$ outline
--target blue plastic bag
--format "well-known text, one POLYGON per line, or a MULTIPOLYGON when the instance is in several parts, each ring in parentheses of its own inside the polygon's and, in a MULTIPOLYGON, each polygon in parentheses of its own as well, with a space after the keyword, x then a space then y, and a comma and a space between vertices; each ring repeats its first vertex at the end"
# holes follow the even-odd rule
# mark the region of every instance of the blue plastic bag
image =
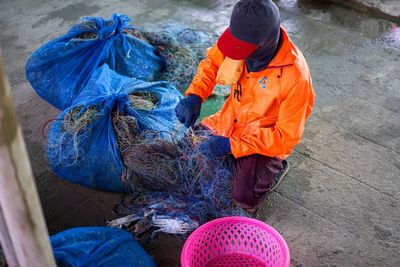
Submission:
POLYGON ((106 62, 110 68, 123 75, 149 81, 153 80, 158 72, 163 68, 163 60, 158 56, 155 48, 146 42, 132 36, 124 34, 124 30, 131 29, 130 20, 126 15, 113 14, 112 19, 104 19, 100 17, 85 17, 77 24, 72 27, 66 34, 47 43, 34 52, 28 60, 26 68, 26 76, 37 94, 54 106, 63 110, 71 105, 84 87, 94 71, 106 62))
POLYGON ((63 267, 96 267, 100 266, 109 267, 154 267, 156 266, 153 260, 136 241, 132 235, 125 231, 120 229, 104 227, 80 227, 70 229, 59 233, 50 237, 50 239, 58 266, 63 267))
POLYGON ((145 82, 137 79, 125 77, 114 72, 105 64, 93 73, 92 77, 71 107, 62 112, 49 131, 47 149, 47 157, 52 170, 60 178, 92 188, 108 191, 119 192, 124 192, 124 185, 121 178, 124 173, 124 169, 113 126, 112 117, 114 112, 130 116, 136 119, 139 130, 153 130, 159 132, 167 139, 176 129, 179 124, 176 119, 174 109, 176 105, 183 96, 168 82, 145 82), (153 110, 131 109, 128 95, 135 92, 146 92, 156 94, 158 102, 153 110), (78 127, 72 131, 68 130, 68 126, 66 116, 71 116, 73 109, 79 118, 87 117, 88 122, 81 124, 77 123, 78 127), (87 115, 79 117, 82 113, 87 115))

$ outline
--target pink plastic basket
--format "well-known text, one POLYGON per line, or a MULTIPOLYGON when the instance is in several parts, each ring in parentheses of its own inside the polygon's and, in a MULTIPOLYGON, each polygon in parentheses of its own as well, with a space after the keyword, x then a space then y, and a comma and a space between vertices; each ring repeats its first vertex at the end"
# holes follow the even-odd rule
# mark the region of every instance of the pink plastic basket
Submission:
POLYGON ((226 217, 211 221, 203 225, 193 232, 185 242, 181 255, 181 267, 268 267, 286 267, 290 266, 290 254, 286 243, 282 236, 272 227, 260 221, 244 217, 226 217))

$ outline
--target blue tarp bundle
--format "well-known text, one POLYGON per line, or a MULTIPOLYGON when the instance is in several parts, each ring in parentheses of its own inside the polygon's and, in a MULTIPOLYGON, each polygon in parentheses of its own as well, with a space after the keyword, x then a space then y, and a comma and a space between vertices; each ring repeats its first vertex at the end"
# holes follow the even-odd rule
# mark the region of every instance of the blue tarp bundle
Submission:
POLYGON ((153 260, 136 241, 131 234, 123 230, 105 227, 81 227, 67 230, 52 236, 50 239, 58 266, 63 267, 95 267, 99 266, 110 267, 154 267, 156 266, 153 260))
MULTIPOLYGON (((32 54, 28 61, 26 69, 27 77, 35 91, 48 102, 63 111, 52 126, 48 135, 47 156, 49 164, 56 175, 63 179, 92 188, 116 192, 124 192, 124 185, 121 179, 127 176, 126 169, 121 158, 122 153, 121 142, 128 146, 132 140, 121 139, 115 121, 129 117, 139 131, 147 130, 156 131, 164 138, 174 136, 178 124, 174 112, 174 108, 182 96, 174 86, 182 90, 186 89, 195 74, 197 65, 202 57, 206 46, 210 46, 209 37, 204 33, 175 25, 165 26, 161 31, 147 32, 132 26, 128 16, 114 13, 110 20, 99 17, 84 17, 64 35, 44 45, 32 54), (134 92, 152 93, 158 97, 155 109, 147 110, 132 106, 129 95, 134 92), (169 82, 150 82, 155 80, 165 80, 169 82)), ((124 130, 133 128, 124 121, 124 130)), ((128 133, 125 137, 131 138, 132 134, 128 133)))
POLYGON ((95 70, 105 63, 119 74, 147 81, 153 80, 163 67, 163 60, 156 53, 156 48, 144 41, 124 33, 125 29, 131 29, 130 20, 126 15, 113 14, 112 19, 104 19, 100 17, 85 17, 77 24, 70 29, 66 34, 47 43, 33 53, 28 60, 26 70, 27 78, 38 95, 59 109, 64 110, 72 104, 95 70))
POLYGON ((88 187, 115 192, 122 192, 124 188, 121 180, 124 170, 112 122, 113 112, 123 115, 133 117, 137 122, 139 130, 152 130, 163 133, 168 137, 176 128, 176 119, 174 108, 182 96, 169 82, 147 82, 123 76, 111 70, 107 65, 103 65, 93 73, 91 78, 71 107, 62 112, 51 128, 48 137, 47 157, 53 172, 59 177, 88 187), (135 92, 145 92, 154 94, 158 100, 154 109, 150 110, 132 109, 127 95, 135 92), (65 116, 71 116, 72 110, 76 110, 77 118, 88 110, 92 112, 88 122, 78 129, 67 129, 65 116))

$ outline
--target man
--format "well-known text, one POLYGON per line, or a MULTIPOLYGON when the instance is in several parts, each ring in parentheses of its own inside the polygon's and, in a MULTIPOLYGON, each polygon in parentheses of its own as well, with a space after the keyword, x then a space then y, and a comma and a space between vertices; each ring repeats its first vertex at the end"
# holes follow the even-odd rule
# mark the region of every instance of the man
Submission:
POLYGON ((258 204, 278 185, 289 167, 286 160, 294 146, 300 142, 306 120, 312 111, 315 96, 308 66, 301 52, 292 42, 281 25, 279 11, 271 0, 241 0, 233 8, 229 27, 220 37, 215 45, 207 50, 206 58, 199 64, 197 73, 186 93, 186 98, 182 99, 175 109, 178 119, 187 127, 192 127, 200 115, 201 105, 212 92, 217 80, 231 83, 231 94, 220 111, 202 121, 202 125, 210 129, 214 136, 199 145, 203 154, 215 157, 231 154, 234 156, 233 199, 244 209, 250 212, 255 212, 258 204))

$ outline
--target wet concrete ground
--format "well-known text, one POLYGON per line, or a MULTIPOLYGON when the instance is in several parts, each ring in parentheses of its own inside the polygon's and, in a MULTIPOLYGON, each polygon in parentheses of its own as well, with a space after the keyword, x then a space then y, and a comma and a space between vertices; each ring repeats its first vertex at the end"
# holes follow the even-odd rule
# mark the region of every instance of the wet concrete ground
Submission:
POLYGON ((400 23, 400 4, 398 0, 329 0, 329 1, 340 4, 344 6, 349 7, 378 16, 378 17, 391 20, 400 23))
MULTIPOLYGON (((393 23, 340 7, 327 4, 315 4, 299 3, 294 0, 277 1, 281 9, 283 23, 292 38, 305 55, 311 69, 317 98, 315 110, 306 128, 302 143, 298 145, 290 159, 292 167, 288 176, 277 191, 261 206, 261 219, 278 229, 288 242, 292 258, 292 266, 400 266, 400 29, 393 23)), ((59 112, 41 99, 34 93, 24 77, 25 64, 28 56, 43 43, 62 34, 80 17, 86 15, 110 16, 114 12, 124 12, 134 19, 137 24, 148 27, 173 21, 179 21, 199 29, 218 34, 222 32, 227 25, 233 1, 194 1, 139 0, 121 1, 111 0, 97 1, 1 0, 0 19, 0 42, 13 91, 14 100, 23 129, 46 219, 51 234, 70 227, 88 225, 104 225, 105 220, 114 218, 112 208, 119 200, 119 195, 93 191, 58 179, 50 172, 43 154, 42 126, 48 120, 56 117, 59 112)), ((179 256, 184 240, 176 237, 163 236, 145 247, 154 257, 160 266, 179 266, 179 256)))

